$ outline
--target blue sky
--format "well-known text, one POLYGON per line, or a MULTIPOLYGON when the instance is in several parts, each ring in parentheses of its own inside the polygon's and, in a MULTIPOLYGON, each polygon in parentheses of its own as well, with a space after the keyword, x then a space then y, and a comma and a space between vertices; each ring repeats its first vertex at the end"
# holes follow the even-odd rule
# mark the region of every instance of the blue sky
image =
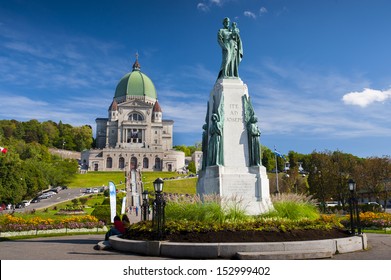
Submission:
POLYGON ((95 117, 106 117, 117 83, 123 75, 130 71, 137 51, 142 71, 152 79, 156 87, 164 118, 174 120, 174 144, 192 145, 200 141, 208 97, 217 77, 221 61, 221 50, 216 41, 217 33, 224 17, 229 17, 239 25, 245 54, 240 65, 240 78, 247 84, 262 132, 261 143, 272 149, 274 145, 283 154, 291 150, 306 154, 313 151, 338 150, 362 157, 391 155, 391 123, 391 35, 390 1, 374 0, 317 1, 293 0, 219 0, 134 1, 130 0, 93 1, 71 0, 0 0, 0 94, 1 102, 0 119, 13 119, 24 121, 31 119, 61 121, 75 125, 89 124, 95 128, 95 117))

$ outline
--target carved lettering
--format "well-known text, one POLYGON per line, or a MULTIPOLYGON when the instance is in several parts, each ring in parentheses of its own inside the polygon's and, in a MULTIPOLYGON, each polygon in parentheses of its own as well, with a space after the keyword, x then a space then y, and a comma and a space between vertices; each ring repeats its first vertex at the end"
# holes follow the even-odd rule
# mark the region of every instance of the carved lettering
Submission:
POLYGON ((228 115, 225 120, 228 122, 243 122, 243 118, 238 116, 242 115, 241 114, 241 112, 239 110, 240 108, 238 104, 229 104, 228 106, 230 110, 228 115))

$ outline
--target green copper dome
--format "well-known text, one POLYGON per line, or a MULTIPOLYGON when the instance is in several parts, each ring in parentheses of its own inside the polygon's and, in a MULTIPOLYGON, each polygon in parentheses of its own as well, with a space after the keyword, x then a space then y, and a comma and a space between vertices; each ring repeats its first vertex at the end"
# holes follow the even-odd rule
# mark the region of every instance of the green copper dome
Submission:
POLYGON ((149 77, 140 71, 140 66, 137 59, 133 66, 133 71, 123 76, 118 84, 116 88, 115 94, 115 98, 126 96, 143 96, 155 99, 157 99, 157 95, 155 87, 153 83, 149 77))

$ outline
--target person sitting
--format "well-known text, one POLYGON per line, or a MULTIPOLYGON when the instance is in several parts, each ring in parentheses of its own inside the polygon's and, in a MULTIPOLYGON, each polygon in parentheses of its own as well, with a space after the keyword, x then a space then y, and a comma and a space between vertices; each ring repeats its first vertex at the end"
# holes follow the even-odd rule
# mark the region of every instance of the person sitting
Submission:
POLYGON ((114 221, 113 225, 110 229, 106 234, 105 236, 105 240, 109 240, 109 237, 115 235, 119 235, 125 233, 125 228, 123 223, 118 215, 114 217, 114 221))
POLYGON ((130 221, 127 215, 125 213, 122 217, 122 222, 125 229, 126 230, 130 225, 130 221))

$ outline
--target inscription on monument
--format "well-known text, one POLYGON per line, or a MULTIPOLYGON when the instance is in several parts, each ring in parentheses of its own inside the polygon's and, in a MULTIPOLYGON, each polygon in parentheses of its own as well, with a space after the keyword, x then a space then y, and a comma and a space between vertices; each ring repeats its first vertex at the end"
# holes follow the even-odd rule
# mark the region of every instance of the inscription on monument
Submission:
POLYGON ((242 122, 243 120, 243 118, 241 116, 241 109, 239 106, 239 104, 229 104, 229 111, 228 115, 225 120, 228 122, 242 122))

